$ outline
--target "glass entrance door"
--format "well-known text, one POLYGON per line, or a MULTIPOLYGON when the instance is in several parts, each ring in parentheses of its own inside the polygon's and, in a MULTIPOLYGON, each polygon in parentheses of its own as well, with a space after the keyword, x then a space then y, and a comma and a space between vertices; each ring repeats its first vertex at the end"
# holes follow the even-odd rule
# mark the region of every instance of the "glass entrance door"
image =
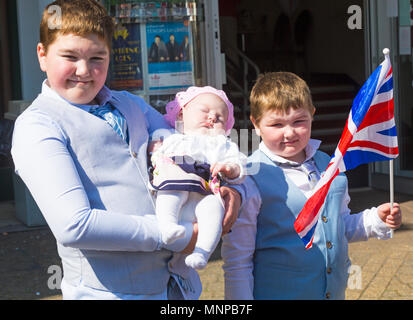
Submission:
MULTIPOLYGON (((395 162, 396 189, 402 191, 400 187, 401 183, 405 186, 409 178, 413 178, 413 81, 412 36, 412 0, 390 0, 386 1, 374 0, 368 1, 368 29, 366 33, 369 52, 367 59, 369 67, 367 71, 369 75, 384 59, 382 52, 384 48, 389 48, 391 53, 391 58, 393 69, 395 114, 398 133, 398 141, 400 154, 398 158, 395 162)), ((372 186, 383 188, 384 176, 380 179, 380 174, 388 175, 389 162, 378 162, 371 165, 372 175, 372 186)))

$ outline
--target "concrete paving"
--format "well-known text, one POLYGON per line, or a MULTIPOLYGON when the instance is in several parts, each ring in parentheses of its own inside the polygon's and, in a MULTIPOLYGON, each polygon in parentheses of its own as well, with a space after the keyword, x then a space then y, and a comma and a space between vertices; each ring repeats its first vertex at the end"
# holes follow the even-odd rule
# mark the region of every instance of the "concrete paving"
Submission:
MULTIPOLYGON (((0 300, 61 299, 61 293, 58 287, 59 272, 61 263, 57 254, 55 240, 48 227, 27 227, 15 218, 13 202, 0 202, 0 284, 0 300)), ((395 200, 401 204, 403 216, 403 225, 399 230, 395 231, 393 239, 386 241, 374 239, 365 242, 351 243, 349 247, 349 253, 353 266, 350 270, 349 286, 346 292, 346 299, 353 300, 376 300, 399 299, 413 300, 413 196, 402 194, 395 194, 395 200)), ((222 264, 218 247, 208 265, 200 274, 204 289, 200 299, 215 299, 219 300, 224 298, 224 286, 222 264)), ((350 191, 352 200, 350 206, 354 213, 389 200, 388 193, 383 191, 367 189, 350 191)))

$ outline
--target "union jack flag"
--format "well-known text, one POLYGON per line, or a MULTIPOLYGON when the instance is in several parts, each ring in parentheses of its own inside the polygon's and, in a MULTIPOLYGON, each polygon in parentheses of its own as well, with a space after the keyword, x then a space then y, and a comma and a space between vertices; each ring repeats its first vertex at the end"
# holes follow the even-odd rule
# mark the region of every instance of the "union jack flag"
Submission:
POLYGON ((307 250, 311 247, 317 222, 330 186, 335 177, 340 173, 366 163, 377 161, 390 160, 395 158, 399 155, 394 114, 392 69, 390 59, 387 51, 383 62, 371 75, 360 90, 355 98, 341 138, 326 170, 315 187, 314 192, 303 207, 294 224, 294 228, 304 243, 307 250))

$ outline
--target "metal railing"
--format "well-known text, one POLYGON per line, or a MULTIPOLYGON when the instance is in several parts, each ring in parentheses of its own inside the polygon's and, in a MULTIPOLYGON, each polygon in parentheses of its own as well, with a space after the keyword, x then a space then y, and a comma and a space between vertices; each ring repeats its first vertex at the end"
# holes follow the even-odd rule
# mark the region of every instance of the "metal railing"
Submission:
POLYGON ((252 79, 256 79, 260 73, 258 66, 238 48, 231 48, 232 53, 234 53, 240 58, 241 70, 241 74, 237 63, 228 55, 226 55, 226 65, 227 69, 226 72, 227 82, 237 91, 230 91, 229 94, 233 97, 240 97, 243 99, 243 103, 241 106, 241 110, 243 115, 243 119, 244 125, 248 120, 247 113, 249 109, 250 82, 251 76, 250 74, 251 70, 255 73, 252 79), (235 77, 231 75, 238 75, 235 77))

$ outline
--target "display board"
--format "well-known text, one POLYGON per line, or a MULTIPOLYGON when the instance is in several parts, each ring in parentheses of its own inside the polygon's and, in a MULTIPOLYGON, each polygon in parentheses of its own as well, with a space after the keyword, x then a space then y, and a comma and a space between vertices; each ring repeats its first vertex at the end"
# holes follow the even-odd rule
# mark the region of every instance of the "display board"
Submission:
POLYGON ((171 95, 196 83, 196 74, 199 70, 200 61, 194 61, 194 51, 198 50, 194 43, 200 44, 199 31, 194 33, 193 28, 197 28, 198 22, 202 21, 202 9, 197 1, 170 1, 107 1, 107 6, 111 15, 116 19, 116 27, 113 39, 110 70, 107 84, 111 89, 120 90, 127 90, 144 97, 148 100, 155 96, 157 100, 153 102, 163 107, 165 101, 169 99, 171 95))

